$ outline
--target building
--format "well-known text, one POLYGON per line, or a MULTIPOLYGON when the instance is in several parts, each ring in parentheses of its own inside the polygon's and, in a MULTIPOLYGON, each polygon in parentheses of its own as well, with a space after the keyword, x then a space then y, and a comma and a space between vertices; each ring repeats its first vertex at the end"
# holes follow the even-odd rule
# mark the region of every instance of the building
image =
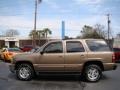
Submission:
MULTIPOLYGON (((32 39, 29 37, 0 37, 0 48, 6 47, 10 48, 15 47, 23 47, 25 45, 32 45, 32 39)), ((49 40, 56 40, 52 38, 45 39, 47 38, 43 38, 39 40, 36 40, 36 45, 38 46, 42 46, 44 44, 49 40)))
POLYGON ((115 38, 114 40, 113 47, 120 48, 120 38, 115 38))

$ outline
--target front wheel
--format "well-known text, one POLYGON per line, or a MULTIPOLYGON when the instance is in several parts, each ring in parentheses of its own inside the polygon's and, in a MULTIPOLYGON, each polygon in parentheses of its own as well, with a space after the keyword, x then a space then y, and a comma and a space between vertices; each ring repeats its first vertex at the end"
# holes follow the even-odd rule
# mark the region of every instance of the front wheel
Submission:
POLYGON ((32 67, 30 66, 32 65, 26 64, 20 64, 17 69, 16 72, 16 74, 18 79, 27 81, 32 79, 34 75, 34 71, 32 67))
POLYGON ((95 82, 99 81, 102 75, 102 71, 100 67, 97 65, 89 65, 85 67, 85 78, 88 80, 86 81, 95 82))

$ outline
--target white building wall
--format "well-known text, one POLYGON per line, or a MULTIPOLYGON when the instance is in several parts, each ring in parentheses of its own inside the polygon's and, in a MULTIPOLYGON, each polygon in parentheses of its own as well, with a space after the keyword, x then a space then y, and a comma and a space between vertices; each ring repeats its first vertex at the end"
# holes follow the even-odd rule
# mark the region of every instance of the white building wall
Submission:
POLYGON ((5 41, 5 47, 6 45, 9 49, 9 41, 5 41))
POLYGON ((19 47, 19 41, 16 41, 15 44, 15 46, 19 47))

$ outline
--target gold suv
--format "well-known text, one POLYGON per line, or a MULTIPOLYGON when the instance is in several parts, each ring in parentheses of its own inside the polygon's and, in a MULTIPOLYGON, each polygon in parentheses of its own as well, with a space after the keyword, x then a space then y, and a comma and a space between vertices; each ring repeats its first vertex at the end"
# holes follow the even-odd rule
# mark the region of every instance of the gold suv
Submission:
POLYGON ((115 70, 117 66, 116 65, 114 62, 115 60, 115 58, 112 51, 111 51, 109 47, 104 40, 96 39, 73 39, 69 40, 65 40, 51 41, 47 43, 39 49, 37 50, 33 53, 25 53, 18 55, 14 56, 14 57, 11 64, 10 65, 10 70, 11 72, 15 72, 18 79, 23 80, 31 80, 36 74, 45 72, 54 73, 60 73, 71 74, 69 73, 76 74, 81 73, 85 78, 87 80, 91 82, 94 82, 99 81, 102 75, 102 71, 113 70, 115 70))

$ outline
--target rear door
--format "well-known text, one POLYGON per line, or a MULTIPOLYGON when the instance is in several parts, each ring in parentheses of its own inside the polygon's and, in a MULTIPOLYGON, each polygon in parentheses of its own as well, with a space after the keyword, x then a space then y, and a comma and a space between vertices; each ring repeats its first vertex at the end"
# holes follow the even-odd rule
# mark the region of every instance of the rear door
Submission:
POLYGON ((82 65, 84 64, 82 64, 85 59, 86 59, 87 55, 87 53, 85 51, 83 44, 82 45, 81 41, 66 41, 66 49, 65 53, 66 51, 65 56, 65 71, 69 71, 67 72, 72 71, 76 71, 74 72, 79 71, 82 69, 82 65))

